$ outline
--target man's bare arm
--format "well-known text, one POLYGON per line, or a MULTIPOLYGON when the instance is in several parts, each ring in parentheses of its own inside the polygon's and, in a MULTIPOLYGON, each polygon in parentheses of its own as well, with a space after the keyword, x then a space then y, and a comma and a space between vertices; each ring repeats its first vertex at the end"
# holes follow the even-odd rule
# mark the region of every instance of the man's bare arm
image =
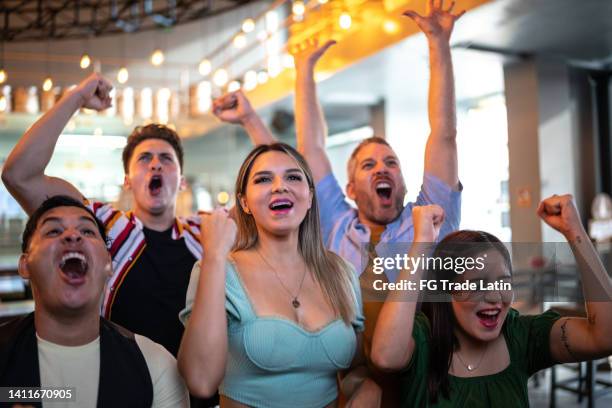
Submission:
POLYGON ((436 1, 428 0, 426 16, 422 16, 411 10, 403 14, 413 19, 427 38, 429 50, 430 74, 428 105, 429 120, 431 132, 427 142, 425 156, 425 172, 434 175, 453 188, 458 188, 458 165, 456 139, 456 121, 454 80, 451 54, 449 40, 456 20, 462 16, 464 12, 453 14, 454 1, 445 9, 443 0, 436 1))
POLYGON ((252 107, 247 97, 240 91, 230 93, 226 94, 221 97, 214 100, 212 110, 213 114, 223 122, 242 125, 254 145, 267 144, 271 144, 277 142, 277 140, 263 122, 252 107))
POLYGON ((325 140, 327 136, 327 128, 324 116, 317 97, 316 85, 314 77, 314 69, 317 62, 329 47, 335 44, 335 41, 329 41, 320 47, 316 41, 312 41, 302 49, 294 50, 294 55, 296 70, 295 107, 295 114, 297 145, 298 150, 306 159, 313 173, 316 183, 332 171, 331 164, 325 150, 325 140))
POLYGON ((48 197, 60 194, 71 196, 79 200, 83 198, 80 192, 72 185, 65 180, 45 175, 45 170, 51 159, 55 146, 62 131, 75 112, 83 107, 98 110, 103 110, 109 107, 111 103, 109 95, 112 86, 98 74, 92 74, 64 97, 28 129, 11 152, 2 171, 2 179, 9 191, 29 215, 48 197))

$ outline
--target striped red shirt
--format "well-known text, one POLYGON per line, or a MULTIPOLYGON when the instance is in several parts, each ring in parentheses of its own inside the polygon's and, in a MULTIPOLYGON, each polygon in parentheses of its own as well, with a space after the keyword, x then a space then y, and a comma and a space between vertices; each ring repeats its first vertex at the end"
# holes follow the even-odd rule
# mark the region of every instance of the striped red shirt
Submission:
MULTIPOLYGON (((146 245, 142 222, 131 211, 125 212, 115 209, 111 204, 96 202, 86 202, 85 204, 90 208, 98 219, 104 224, 109 241, 108 247, 112 257, 113 274, 106 287, 102 307, 102 315, 108 318, 117 292, 126 276, 140 256, 146 245)), ((198 216, 184 218, 176 218, 172 230, 172 238, 176 240, 183 238, 187 248, 197 259, 201 259, 202 249, 199 240, 200 233, 198 216)))

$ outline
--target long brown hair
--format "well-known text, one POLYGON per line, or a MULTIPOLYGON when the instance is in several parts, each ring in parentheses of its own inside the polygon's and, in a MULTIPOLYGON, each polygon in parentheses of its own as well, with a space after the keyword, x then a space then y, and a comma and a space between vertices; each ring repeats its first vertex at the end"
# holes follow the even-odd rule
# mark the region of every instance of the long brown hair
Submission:
POLYGON ((245 196, 250 173, 254 163, 258 157, 264 153, 272 151, 281 152, 294 159, 304 174, 312 194, 312 204, 299 228, 298 249, 307 266, 314 276, 315 281, 321 286, 326 297, 336 314, 341 316, 344 322, 348 325, 355 317, 355 299, 351 285, 351 275, 352 271, 344 260, 324 247, 320 230, 318 206, 313 177, 310 169, 303 157, 292 147, 283 143, 276 143, 268 145, 259 145, 252 150, 243 163, 239 171, 235 187, 236 208, 235 219, 237 226, 237 237, 232 251, 252 249, 258 242, 258 233, 256 223, 252 215, 246 213, 240 204, 240 198, 245 196))

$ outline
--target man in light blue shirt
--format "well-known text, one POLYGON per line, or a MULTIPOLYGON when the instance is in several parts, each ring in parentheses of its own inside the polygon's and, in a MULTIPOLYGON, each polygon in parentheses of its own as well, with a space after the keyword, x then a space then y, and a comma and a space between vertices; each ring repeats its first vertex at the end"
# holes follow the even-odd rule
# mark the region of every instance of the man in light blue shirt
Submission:
MULTIPOLYGON (((406 254, 413 239, 412 210, 413 206, 433 204, 439 205, 444 209, 445 217, 439 237, 443 237, 458 228, 460 220, 461 192, 459 182, 454 189, 430 172, 425 172, 420 192, 415 202, 410 202, 400 208, 396 206, 390 208, 381 203, 386 200, 372 195, 385 194, 376 188, 376 184, 389 183, 383 179, 387 176, 383 170, 372 176, 374 186, 369 188, 375 193, 364 197, 370 203, 353 208, 348 202, 334 175, 330 172, 317 183, 316 190, 318 196, 322 230, 326 246, 353 264, 358 273, 364 272, 368 260, 364 245, 371 242, 371 229, 380 228, 376 224, 372 226, 372 213, 387 211, 396 216, 384 225, 384 229, 376 245, 376 254, 381 257, 393 257, 397 253, 406 254)), ((368 141, 368 144, 378 144, 370 150, 378 149, 392 154, 392 149, 387 145, 377 145, 381 142, 368 141)), ((398 271, 394 269, 385 269, 389 281, 394 283, 398 271)), ((395 195, 404 199, 400 188, 404 188, 400 169, 399 175, 396 179, 402 180, 395 195)))
MULTIPOLYGON (((352 263, 360 274, 366 269, 368 257, 365 249, 367 244, 376 245, 376 255, 384 257, 406 252, 413 237, 411 210, 416 205, 436 204, 444 208, 445 218, 439 239, 459 227, 460 219, 461 185, 458 178, 454 82, 449 41, 455 21, 464 13, 452 14, 451 10, 430 2, 425 17, 411 10, 404 14, 413 19, 424 33, 428 41, 430 56, 429 118, 431 130, 426 146, 423 185, 416 201, 403 205, 406 189, 398 158, 392 148, 384 139, 375 137, 364 140, 353 152, 348 164, 347 196, 357 204, 356 209, 346 202, 344 194, 332 172, 331 165, 325 150, 326 124, 315 93, 314 68, 318 60, 334 42, 330 41, 321 46, 315 44, 296 54, 296 85, 295 112, 298 149, 305 157, 312 169, 317 185, 322 228, 326 246, 352 263)), ((388 280, 393 282, 397 275, 397 270, 385 270, 388 280)))

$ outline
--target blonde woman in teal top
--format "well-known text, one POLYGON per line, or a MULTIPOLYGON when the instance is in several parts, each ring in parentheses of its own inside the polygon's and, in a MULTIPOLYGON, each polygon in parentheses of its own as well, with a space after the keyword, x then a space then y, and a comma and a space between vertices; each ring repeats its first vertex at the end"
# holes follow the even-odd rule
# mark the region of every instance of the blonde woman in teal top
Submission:
MULTIPOLYGON (((505 246, 493 235, 480 231, 458 231, 447 236, 437 245, 430 257, 437 259, 480 259, 481 264, 462 271, 437 267, 429 277, 439 282, 476 283, 479 290, 439 291, 448 298, 446 302, 423 302, 422 313, 416 313, 416 303, 398 291, 389 296, 382 309, 375 332, 372 350, 372 361, 382 369, 402 371, 402 407, 529 407, 527 380, 533 373, 558 363, 583 361, 612 355, 612 283, 582 225, 571 196, 554 196, 545 199, 538 208, 538 215, 549 225, 564 235, 571 247, 580 271, 587 313, 587 318, 562 318, 552 310, 539 315, 523 316, 510 307, 513 300, 512 290, 500 286, 491 290, 482 290, 482 285, 498 282, 511 282, 512 265, 510 256, 505 246)), ((416 234, 409 256, 428 254, 428 242, 434 242, 444 215, 440 206, 416 207, 413 213, 416 234)), ((413 275, 403 270, 401 279, 422 279, 422 271, 418 270, 413 275)))
POLYGON ((222 209, 202 217, 203 260, 195 265, 188 291, 185 309, 180 316, 186 327, 178 357, 179 367, 192 394, 205 397, 213 394, 219 386, 222 408, 262 407, 295 408, 335 407, 338 399, 337 377, 340 372, 342 388, 352 406, 378 407, 381 391, 374 382, 364 377, 363 356, 359 353, 363 320, 359 287, 351 267, 338 256, 324 249, 319 228, 318 209, 312 176, 303 158, 291 146, 277 143, 257 146, 248 156, 240 169, 236 185, 236 206, 232 218, 222 209))

